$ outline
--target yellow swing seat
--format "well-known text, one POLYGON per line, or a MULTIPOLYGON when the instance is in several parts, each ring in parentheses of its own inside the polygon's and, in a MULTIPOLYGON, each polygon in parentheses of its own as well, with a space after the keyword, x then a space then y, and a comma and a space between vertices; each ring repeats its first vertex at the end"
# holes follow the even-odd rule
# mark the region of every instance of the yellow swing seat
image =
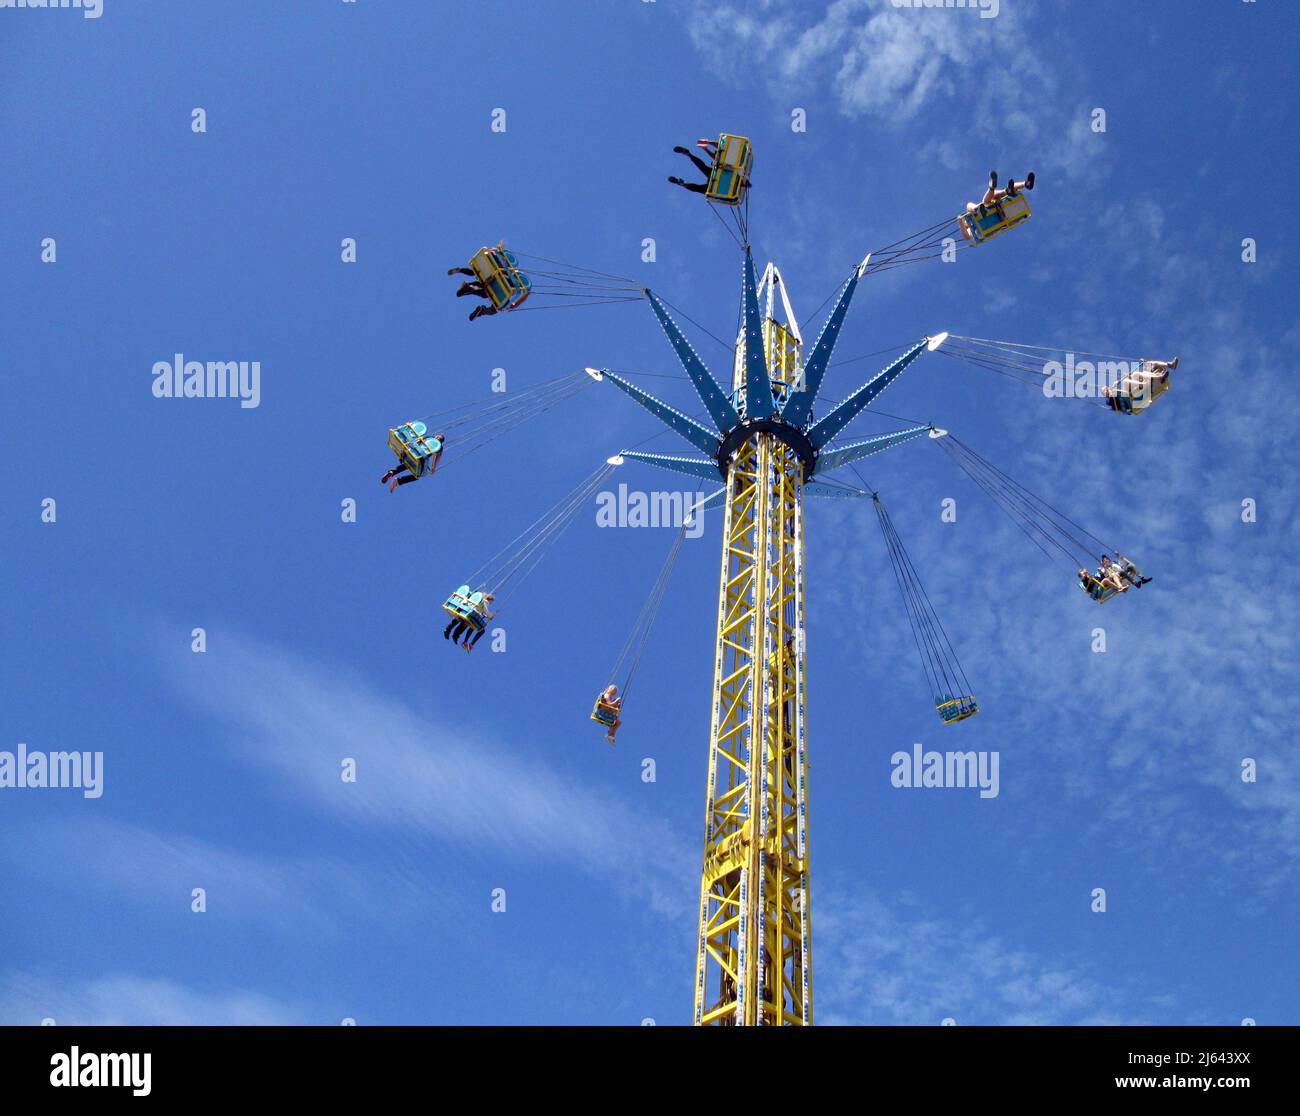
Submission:
POLYGON ((710 201, 731 206, 738 205, 743 199, 748 188, 753 158, 752 146, 748 138, 724 133, 719 136, 717 153, 712 166, 706 189, 706 196, 710 201))
POLYGON ((531 280, 520 268, 514 254, 504 248, 503 241, 494 247, 482 247, 469 261, 470 268, 483 286, 495 310, 515 310, 526 300, 531 292, 531 280))
POLYGON ((1022 191, 1011 197, 1005 197, 986 207, 983 214, 978 208, 958 215, 957 221, 965 238, 974 246, 1000 235, 1029 219, 1032 215, 1026 193, 1022 191))
MULTIPOLYGON (((1119 595, 1120 591, 1111 586, 1103 586, 1095 576, 1090 576, 1087 581, 1076 579, 1077 583, 1092 599, 1100 604, 1106 603, 1119 595)), ((1134 581, 1141 578, 1141 570, 1131 561, 1124 559, 1127 571, 1131 572, 1134 581)))
MULTIPOLYGON (((1123 390, 1125 381, 1121 381, 1120 385, 1112 390, 1107 400, 1111 409, 1119 413, 1131 415, 1141 414, 1169 389, 1171 377, 1167 372, 1164 377, 1155 381, 1148 380, 1143 389, 1135 394, 1130 391, 1123 390)), ((1142 370, 1147 371, 1146 362, 1143 362, 1142 370)))

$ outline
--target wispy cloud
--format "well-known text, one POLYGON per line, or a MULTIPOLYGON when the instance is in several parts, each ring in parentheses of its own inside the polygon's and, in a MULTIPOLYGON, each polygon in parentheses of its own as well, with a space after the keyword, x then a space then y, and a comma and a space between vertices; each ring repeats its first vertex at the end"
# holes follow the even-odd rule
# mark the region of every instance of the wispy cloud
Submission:
POLYGON ((1064 963, 1004 940, 978 923, 933 917, 913 902, 898 900, 892 906, 840 879, 827 892, 815 914, 817 930, 813 969, 833 972, 833 980, 819 983, 819 1023, 865 1025, 938 1025, 950 1017, 959 1025, 1118 1025, 1164 1021, 1169 1001, 1141 997, 1098 977, 1087 963, 1064 963))
POLYGON ((891 125, 906 125, 929 104, 959 101, 985 123, 985 130, 1028 140, 1037 133, 1036 117, 1026 109, 1056 88, 1054 73, 1025 34, 1025 16, 1006 4, 995 19, 982 19, 974 9, 900 9, 880 0, 835 0, 824 7, 767 2, 756 5, 702 4, 693 8, 687 22, 691 40, 716 70, 738 82, 766 74, 773 94, 782 97, 828 90, 840 112, 852 117, 867 115, 891 125))
POLYGON ((250 640, 236 640, 224 652, 187 657, 173 676, 180 689, 229 729, 232 751, 273 778, 273 785, 335 817, 378 831, 430 834, 460 846, 491 849, 526 862, 564 864, 605 878, 617 889, 643 898, 662 913, 680 914, 684 899, 682 884, 696 869, 697 852, 660 817, 622 802, 616 795, 563 778, 538 758, 520 754, 480 730, 459 725, 449 712, 423 716, 347 671, 250 640), (356 759, 358 775, 354 784, 339 778, 343 759, 356 759))
POLYGON ((346 925, 392 916, 396 912, 427 918, 431 902, 444 915, 456 905, 449 890, 433 888, 398 857, 360 867, 337 858, 288 856, 262 851, 237 851, 214 842, 105 819, 50 822, 29 825, 7 837, 0 855, 17 870, 86 895, 101 894, 111 897, 120 919, 189 911, 193 889, 202 888, 210 917, 271 929, 279 933, 327 935, 346 925))
POLYGON ((245 989, 203 991, 168 980, 131 974, 116 974, 78 984, 55 982, 32 972, 12 971, 0 976, 0 1025, 38 1025, 45 1019, 53 1019, 56 1025, 87 1026, 261 1026, 337 1024, 341 1019, 327 1018, 320 1008, 296 1002, 285 1002, 245 989))

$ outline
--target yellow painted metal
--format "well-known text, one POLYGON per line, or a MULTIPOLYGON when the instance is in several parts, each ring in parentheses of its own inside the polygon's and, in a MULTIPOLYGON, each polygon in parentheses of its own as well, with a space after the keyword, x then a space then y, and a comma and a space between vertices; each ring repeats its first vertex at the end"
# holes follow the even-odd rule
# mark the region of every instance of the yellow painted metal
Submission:
MULTIPOLYGON (((804 602, 803 466, 791 449, 771 432, 758 432, 740 447, 729 467, 720 581, 703 868, 701 883, 694 1019, 697 1024, 748 1025, 804 1025, 812 1023, 811 951, 809 905, 804 602)), ((743 357, 738 363, 737 389, 742 382, 743 357)))
POLYGON ((763 322, 763 339, 768 361, 768 371, 778 403, 783 403, 792 384, 796 390, 802 390, 802 345, 784 324, 769 316, 763 322))

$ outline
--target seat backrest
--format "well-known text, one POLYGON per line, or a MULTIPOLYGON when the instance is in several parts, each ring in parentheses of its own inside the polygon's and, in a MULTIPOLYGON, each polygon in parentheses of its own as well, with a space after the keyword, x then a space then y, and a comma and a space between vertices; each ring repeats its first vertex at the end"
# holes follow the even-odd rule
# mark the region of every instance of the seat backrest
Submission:
POLYGON ((717 158, 720 165, 732 169, 739 169, 742 165, 747 152, 748 140, 743 137, 726 134, 722 134, 720 138, 717 158))
POLYGON ((470 266, 479 280, 485 284, 491 280, 495 270, 491 258, 492 250, 485 247, 479 250, 470 261, 470 266))
POLYGON ((1003 198, 999 205, 1005 220, 1012 221, 1023 220, 1031 215, 1028 199, 1023 191, 1013 196, 1003 198))

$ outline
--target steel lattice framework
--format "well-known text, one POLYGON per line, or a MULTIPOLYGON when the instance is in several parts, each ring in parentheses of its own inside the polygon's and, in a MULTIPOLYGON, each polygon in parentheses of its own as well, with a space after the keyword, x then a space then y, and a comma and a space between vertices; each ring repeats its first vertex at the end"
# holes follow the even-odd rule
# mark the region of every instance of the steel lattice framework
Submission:
POLYGON ((808 356, 779 271, 770 263, 757 283, 750 247, 745 246, 742 277, 743 324, 736 345, 731 394, 725 394, 654 291, 643 292, 714 425, 691 418, 608 370, 595 370, 707 456, 689 457, 626 451, 619 455, 697 477, 726 481, 719 493, 725 508, 719 593, 694 1003, 695 1024, 802 1026, 813 1023, 808 818, 807 699, 803 498, 808 495, 854 499, 868 494, 813 477, 932 431, 924 425, 833 447, 831 441, 928 347, 934 349, 944 338, 922 339, 816 422, 812 410, 847 311, 870 257, 852 269, 808 356))

